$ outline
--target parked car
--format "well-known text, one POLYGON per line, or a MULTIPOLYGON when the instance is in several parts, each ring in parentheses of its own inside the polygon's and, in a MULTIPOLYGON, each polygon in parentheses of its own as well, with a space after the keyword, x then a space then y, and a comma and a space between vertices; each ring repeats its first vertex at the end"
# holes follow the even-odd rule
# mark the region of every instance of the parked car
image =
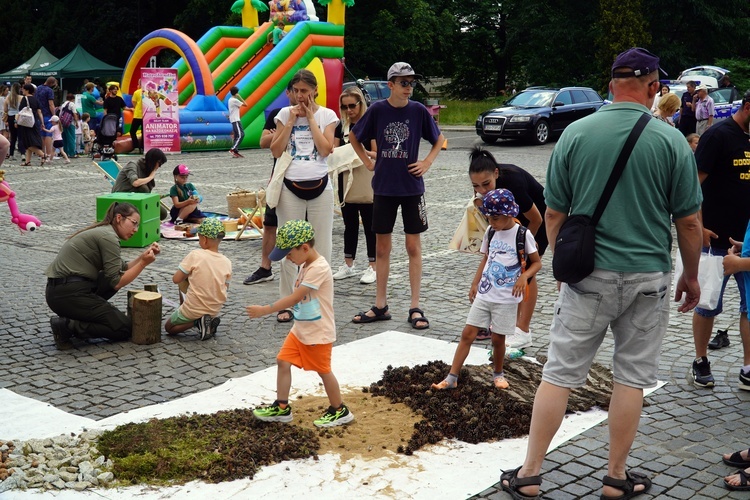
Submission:
POLYGON ((493 144, 500 138, 527 138, 537 144, 545 144, 555 134, 562 132, 570 123, 596 112, 604 103, 600 95, 591 88, 583 87, 550 88, 544 87, 531 87, 515 95, 502 106, 480 114, 476 122, 476 132, 485 143, 493 144))
POLYGON ((362 79, 356 81, 344 82, 343 89, 357 85, 362 90, 368 105, 376 101, 386 99, 390 96, 390 91, 387 81, 373 80, 360 80, 362 79))

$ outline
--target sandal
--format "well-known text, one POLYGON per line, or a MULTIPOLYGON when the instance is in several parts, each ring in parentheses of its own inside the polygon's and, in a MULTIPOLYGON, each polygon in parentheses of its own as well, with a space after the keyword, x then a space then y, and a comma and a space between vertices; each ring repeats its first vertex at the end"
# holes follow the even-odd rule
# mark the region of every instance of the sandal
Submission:
POLYGON ((373 305, 370 309, 374 314, 374 316, 368 316, 366 312, 361 311, 355 315, 351 322, 359 324, 369 323, 373 322, 378 321, 390 320, 392 318, 390 313, 388 313, 388 305, 384 306, 383 308, 379 308, 373 305))
POLYGON ((429 320, 424 316, 424 312, 419 308, 413 308, 409 310, 408 320, 407 320, 411 325, 413 329, 420 330, 429 329, 429 320), (412 314, 419 313, 419 316, 412 318, 412 314), (420 326, 417 326, 417 323, 421 323, 427 323, 420 326))
POLYGON ((611 496, 600 494, 600 500, 626 500, 647 492, 650 488, 652 484, 651 480, 644 474, 636 472, 626 472, 626 479, 616 479, 609 476, 605 475, 603 479, 603 484, 609 486, 622 490, 624 494, 617 496, 611 496), (636 485, 645 485, 644 489, 636 491, 634 489, 636 485))
POLYGON ((29 162, 24 162, 20 163, 20 166, 29 166, 32 164, 29 162))
POLYGON ((503 490, 509 493, 514 500, 534 500, 541 497, 538 495, 531 496, 522 494, 518 490, 519 487, 529 486, 534 485, 539 486, 542 484, 542 480, 540 476, 531 476, 523 478, 518 478, 518 473, 522 466, 519 467, 511 471, 504 471, 501 476, 501 485, 503 490), (507 486, 504 482, 507 481, 507 486))
MULTIPOLYGON (((741 455, 741 450, 732 454, 729 459, 722 457, 724 463, 733 467, 739 467, 744 469, 750 467, 750 460, 743 459, 741 455)), ((750 450, 749 448, 747 455, 750 458, 750 450)))
POLYGON ((279 311, 277 314, 277 322, 282 323, 291 322, 294 318, 293 312, 291 310, 286 309, 279 311), (288 317, 282 318, 283 313, 288 315, 288 317))
POLYGON ((748 480, 750 476, 745 470, 738 470, 735 474, 740 475, 740 485, 734 485, 730 484, 725 478, 724 480, 724 484, 727 489, 734 491, 750 491, 750 484, 748 484, 748 480))

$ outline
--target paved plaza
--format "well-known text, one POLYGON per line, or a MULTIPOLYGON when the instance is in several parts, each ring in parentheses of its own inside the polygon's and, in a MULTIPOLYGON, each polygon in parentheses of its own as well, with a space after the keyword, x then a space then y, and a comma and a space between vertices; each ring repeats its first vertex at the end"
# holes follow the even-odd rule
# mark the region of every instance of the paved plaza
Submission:
MULTIPOLYGON (((50 312, 44 300, 45 270, 67 236, 95 220, 95 196, 109 191, 110 185, 88 159, 76 159, 70 165, 56 160, 52 165, 20 167, 18 161, 3 164, 7 181, 16 192, 20 211, 39 217, 44 225, 36 232, 21 234, 10 218, 5 206, 0 205, 0 259, 4 272, 0 287, 0 303, 4 305, 0 323, 0 387, 52 405, 64 411, 95 419, 196 393, 274 365, 275 356, 290 326, 276 321, 274 316, 252 321, 245 312, 245 305, 270 303, 278 296, 278 280, 245 287, 241 281, 260 265, 260 240, 223 242, 219 250, 232 260, 234 274, 216 338, 202 343, 195 334, 163 338, 161 343, 144 346, 127 343, 78 343, 73 351, 56 350, 49 325, 50 312)), ((694 389, 688 376, 694 352, 689 316, 673 312, 661 357, 660 378, 667 384, 649 397, 628 466, 650 474, 655 485, 645 498, 747 498, 746 494, 728 492, 720 479, 733 470, 721 462, 721 454, 750 446, 750 437, 743 422, 750 414, 750 394, 736 389, 742 356, 738 330, 738 295, 731 288, 716 327, 729 328, 731 346, 709 354, 717 386, 713 389, 694 389)), ((350 317, 374 303, 375 285, 363 285, 355 278, 336 281, 334 303, 339 345, 392 329, 456 343, 468 313, 468 289, 480 257, 449 251, 448 244, 472 191, 468 178, 468 152, 476 137, 471 130, 446 130, 449 143, 426 176, 429 230, 423 237, 422 306, 432 326, 426 331, 412 330, 406 320, 409 307, 408 265, 401 232, 395 232, 388 300, 393 321, 354 325, 350 317)), ((173 183, 171 170, 178 163, 186 163, 194 173, 190 178, 204 197, 203 209, 226 213, 226 194, 238 188, 254 189, 266 184, 272 160, 269 151, 243 151, 245 158, 232 159, 227 152, 194 153, 171 156, 156 178, 156 191, 166 194, 173 183)), ((606 468, 608 429, 605 421, 549 453, 544 465, 542 490, 546 499, 598 498, 606 468)), ((129 288, 155 282, 166 299, 177 301, 177 288, 170 280, 181 259, 198 244, 194 241, 161 240, 162 253, 129 288)), ((556 291, 549 254, 539 275, 539 301, 532 325, 535 342, 527 354, 545 354, 556 291)), ((555 143, 537 147, 509 142, 488 147, 500 162, 520 165, 543 182, 547 161, 555 143)), ((334 217, 332 266, 335 270, 343 261, 343 221, 334 217)), ((509 499, 497 484, 478 496, 484 499, 509 499)), ((596 360, 610 366, 612 343, 607 339, 596 360)), ((363 271, 366 260, 364 238, 361 234, 356 267, 363 271)), ((122 249, 126 260, 137 256, 141 249, 122 249)), ((125 293, 112 299, 119 308, 125 309, 125 293)), ((346 385, 346 373, 336 373, 342 385, 346 385)), ((13 419, 0 408, 0 419, 13 419)), ((165 304, 164 318, 173 311, 165 304)), ((120 164, 135 158, 123 155, 120 164)))

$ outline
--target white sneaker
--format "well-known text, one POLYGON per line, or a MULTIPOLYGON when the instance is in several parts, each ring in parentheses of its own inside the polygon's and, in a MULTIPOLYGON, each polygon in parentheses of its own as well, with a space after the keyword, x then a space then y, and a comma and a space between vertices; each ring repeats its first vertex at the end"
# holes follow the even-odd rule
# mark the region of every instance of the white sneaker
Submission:
POLYGON ((333 274, 333 279, 337 280, 352 277, 356 275, 353 264, 351 267, 345 264, 342 264, 336 273, 333 274))
POLYGON ((525 332, 516 326, 514 335, 506 337, 506 346, 511 347, 517 349, 522 349, 527 347, 531 347, 532 343, 532 336, 530 332, 525 332))
POLYGON ((374 269, 370 266, 368 266, 362 275, 360 279, 360 284, 373 284, 376 280, 376 273, 374 269))

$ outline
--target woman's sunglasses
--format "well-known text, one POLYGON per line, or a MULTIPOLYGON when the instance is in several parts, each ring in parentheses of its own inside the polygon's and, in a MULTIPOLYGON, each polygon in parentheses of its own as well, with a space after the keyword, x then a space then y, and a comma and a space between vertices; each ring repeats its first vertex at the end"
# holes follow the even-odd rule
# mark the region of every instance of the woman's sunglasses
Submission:
POLYGON ((359 107, 360 102, 356 102, 358 103, 350 104, 341 104, 341 109, 344 110, 348 109, 349 110, 353 110, 357 108, 358 105, 359 107))

